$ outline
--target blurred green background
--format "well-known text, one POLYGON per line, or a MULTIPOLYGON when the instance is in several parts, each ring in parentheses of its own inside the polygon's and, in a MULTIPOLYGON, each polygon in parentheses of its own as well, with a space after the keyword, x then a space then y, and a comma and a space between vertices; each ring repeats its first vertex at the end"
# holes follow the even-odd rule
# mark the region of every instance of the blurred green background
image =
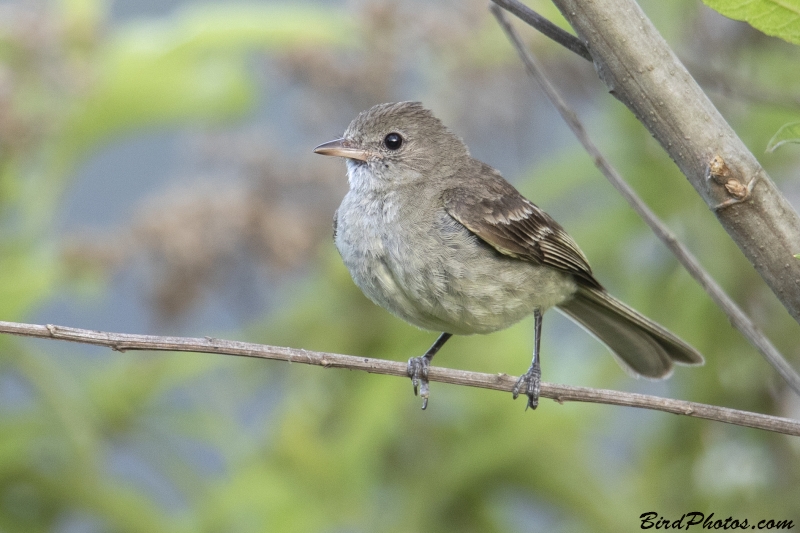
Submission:
MULTIPOLYGON (((544 318, 543 367, 546 381, 643 392, 799 418, 800 402, 604 181, 525 73, 482 1, 395 2, 384 0, 307 3, 0 1, 0 319, 127 332, 221 337, 404 361, 423 352, 434 339, 374 306, 354 287, 331 242, 331 217, 346 189, 344 165, 312 154, 312 148, 339 135, 358 111, 384 101, 421 100, 466 141, 474 155, 502 171, 521 191, 559 220, 582 246, 600 280, 616 295, 674 331, 706 354, 703 368, 679 368, 667 383, 627 378, 602 346, 554 311, 544 318)), ((433 383, 430 408, 423 413, 407 379, 203 354, 121 353, 78 345, 0 336, 0 532, 207 532, 628 531, 640 528, 639 515, 652 510, 672 520, 693 511, 741 519, 792 519, 800 525, 800 439, 658 413, 604 406, 544 402, 535 413, 505 394, 433 383)), ((607 94, 591 66, 517 22, 517 26, 615 165, 792 362, 800 368, 799 329, 738 251, 673 163, 626 109, 607 94)), ((718 15, 695 0, 644 0, 641 5, 795 206, 800 206, 800 150, 790 144, 767 156, 763 148, 782 124, 800 119, 799 49, 718 15)), ((532 342, 532 320, 491 336, 455 338, 436 359, 441 366, 517 375, 527 369, 532 342)), ((550 3, 534 0, 532 6, 563 25, 550 3)))

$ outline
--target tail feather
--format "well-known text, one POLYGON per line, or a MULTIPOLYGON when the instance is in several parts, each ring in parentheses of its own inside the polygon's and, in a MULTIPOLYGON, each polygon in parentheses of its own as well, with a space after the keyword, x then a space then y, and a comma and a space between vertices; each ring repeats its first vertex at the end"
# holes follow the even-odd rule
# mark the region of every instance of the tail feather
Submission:
POLYGON ((585 328, 608 347, 625 368, 635 374, 651 378, 666 378, 671 374, 673 363, 689 365, 699 365, 704 363, 703 357, 698 351, 658 324, 642 315, 602 290, 582 286, 570 301, 559 306, 562 311, 585 328))

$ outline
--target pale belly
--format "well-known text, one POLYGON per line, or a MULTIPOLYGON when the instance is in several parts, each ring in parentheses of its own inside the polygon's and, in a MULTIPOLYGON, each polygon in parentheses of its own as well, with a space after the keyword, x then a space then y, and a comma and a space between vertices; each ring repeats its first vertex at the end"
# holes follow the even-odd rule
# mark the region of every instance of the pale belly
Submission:
POLYGON ((443 211, 435 213, 434 220, 421 220, 412 216, 402 217, 406 224, 398 224, 382 202, 361 202, 356 209, 344 209, 345 203, 354 199, 346 197, 339 211, 336 245, 354 281, 369 299, 408 322, 424 329, 459 334, 489 333, 511 326, 537 309, 543 311, 561 303, 575 292, 577 286, 570 275, 502 255, 479 239, 443 211))

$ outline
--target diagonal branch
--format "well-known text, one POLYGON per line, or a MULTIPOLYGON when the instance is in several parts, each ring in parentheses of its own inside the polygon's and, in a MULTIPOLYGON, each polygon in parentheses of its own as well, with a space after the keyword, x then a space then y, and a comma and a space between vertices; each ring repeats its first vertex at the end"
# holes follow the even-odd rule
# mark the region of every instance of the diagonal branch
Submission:
POLYGON ((647 224, 656 235, 672 252, 678 260, 726 315, 731 323, 750 342, 787 382, 796 393, 800 394, 800 377, 768 339, 704 269, 696 258, 675 236, 666 225, 655 215, 602 154, 590 138, 574 111, 569 107, 546 77, 534 57, 527 52, 514 28, 508 22, 500 9, 494 5, 490 8, 515 48, 530 74, 539 84, 575 135, 592 158, 596 166, 647 224))
MULTIPOLYGON (((120 352, 133 350, 198 352, 276 360, 335 368, 344 368, 378 374, 407 377, 407 364, 394 361, 304 350, 211 338, 186 338, 104 332, 52 325, 36 325, 0 321, 0 333, 30 337, 68 341, 109 347, 120 352)), ((558 402, 577 401, 643 408, 722 422, 800 437, 800 422, 796 420, 704 404, 640 394, 547 383, 542 382, 540 395, 558 402)), ((437 382, 511 392, 516 382, 516 377, 503 374, 488 374, 436 367, 429 367, 429 380, 437 382)))
POLYGON ((668 153, 717 217, 720 223, 793 318, 800 323, 800 263, 793 258, 800 236, 800 217, 742 141, 717 110, 634 0, 552 0, 590 50, 596 70, 615 98, 627 106, 668 153))
POLYGON ((492 0, 494 3, 513 14, 549 38, 588 61, 592 61, 592 57, 586 45, 578 38, 562 29, 527 6, 516 0, 492 0))

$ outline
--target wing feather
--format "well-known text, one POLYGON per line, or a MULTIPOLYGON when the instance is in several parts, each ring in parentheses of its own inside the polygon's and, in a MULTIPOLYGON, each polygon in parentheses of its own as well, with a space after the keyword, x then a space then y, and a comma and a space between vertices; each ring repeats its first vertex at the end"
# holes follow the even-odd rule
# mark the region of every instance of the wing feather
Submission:
POLYGON ((483 183, 481 188, 456 187, 445 190, 442 199, 446 210, 452 217, 502 254, 555 268, 574 275, 578 280, 592 287, 602 288, 593 275, 586 258, 575 242, 559 224, 537 206, 525 198, 494 169, 482 163, 481 174, 483 183))

